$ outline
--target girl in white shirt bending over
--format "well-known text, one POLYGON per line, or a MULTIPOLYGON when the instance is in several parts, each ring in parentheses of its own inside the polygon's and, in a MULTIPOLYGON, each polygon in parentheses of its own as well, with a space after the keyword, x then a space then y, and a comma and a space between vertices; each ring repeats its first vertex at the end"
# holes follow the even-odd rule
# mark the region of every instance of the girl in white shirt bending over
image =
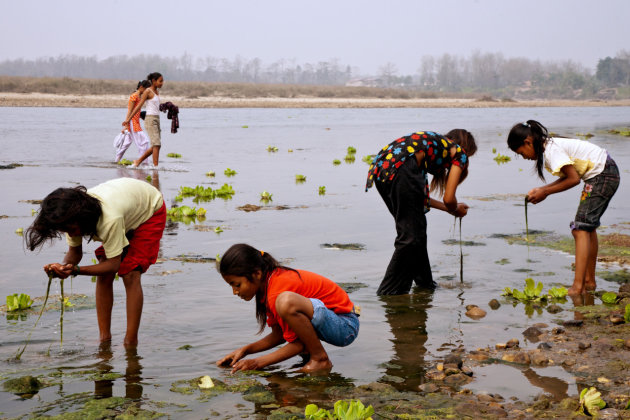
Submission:
POLYGON ((564 191, 577 185, 583 180, 584 186, 575 218, 570 224, 576 247, 575 256, 575 275, 573 284, 568 292, 570 296, 576 296, 596 289, 595 270, 598 251, 598 240, 596 230, 600 225, 600 219, 618 187, 620 178, 617 166, 606 150, 586 141, 576 139, 549 137, 547 129, 537 121, 529 120, 525 123, 519 123, 512 127, 507 140, 509 148, 526 159, 536 161, 536 171, 544 182, 543 167, 560 179, 543 186, 531 189, 527 196, 529 202, 536 204, 544 200, 548 195, 564 191))

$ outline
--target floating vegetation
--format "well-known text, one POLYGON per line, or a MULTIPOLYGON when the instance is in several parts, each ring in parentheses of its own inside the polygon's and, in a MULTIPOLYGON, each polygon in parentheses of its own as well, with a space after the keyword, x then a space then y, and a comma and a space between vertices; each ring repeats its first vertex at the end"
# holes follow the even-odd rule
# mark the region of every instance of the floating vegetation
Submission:
POLYGON ((360 243, 325 243, 319 246, 325 249, 342 250, 363 250, 365 249, 365 245, 360 243))
POLYGON ((568 293, 567 289, 563 287, 556 287, 549 289, 548 294, 551 297, 555 299, 562 299, 566 297, 568 293))
POLYGON ((146 179, 145 177, 146 181, 151 182, 152 182, 152 177, 151 175, 147 175, 146 179))
POLYGON ((597 275, 603 279, 609 281, 620 283, 630 283, 630 272, 625 268, 620 270, 612 272, 613 271, 606 271, 598 272, 597 275))
POLYGON ((213 189, 210 187, 206 187, 198 185, 194 187, 180 187, 179 194, 175 197, 175 201, 182 201, 186 197, 194 197, 193 202, 197 203, 201 201, 210 201, 216 198, 221 198, 225 200, 231 199, 235 192, 231 186, 226 183, 218 189, 213 189))
POLYGON ((23 236, 23 228, 17 228, 15 231, 16 234, 22 236, 23 236))
POLYGON ((123 158, 119 161, 118 162, 119 165, 128 166, 132 165, 133 163, 132 161, 123 158))
POLYGON ((349 294, 359 289, 368 287, 368 285, 364 283, 356 282, 348 282, 346 283, 337 283, 338 286, 342 288, 345 292, 349 294))
POLYGON ((497 151, 496 148, 493 148, 492 151, 493 154, 496 154, 497 151))
POLYGON ((510 260, 506 258, 502 258, 502 259, 495 261, 495 264, 501 265, 505 265, 510 263, 510 260))
POLYGON ((319 186, 318 189, 318 194, 321 195, 325 195, 326 193, 326 187, 324 186, 319 186))
POLYGON ((197 254, 182 254, 178 256, 170 258, 170 260, 191 263, 214 263, 217 259, 213 257, 207 257, 197 254))
POLYGON ((374 155, 365 155, 367 156, 363 156, 362 161, 367 164, 372 164, 374 159, 374 155))
POLYGON ((35 216, 38 212, 37 210, 33 209, 31 209, 31 216, 35 216))
POLYGON ((209 177, 215 177, 215 171, 207 171, 205 175, 209 177))
POLYGON ((601 297, 602 302, 608 304, 616 304, 617 300, 617 294, 613 292, 605 292, 601 297))
POLYGON ((247 125, 242 125, 241 128, 249 128, 249 126, 247 125))
POLYGON ((462 241, 455 239, 446 239, 448 240, 443 240, 442 243, 446 245, 457 245, 461 244, 463 246, 486 246, 486 244, 482 242, 470 241, 462 241))
POLYGON ((293 149, 288 149, 287 152, 289 153, 293 153, 293 149))
POLYGON ((579 407, 578 412, 592 416, 597 416, 599 410, 605 408, 606 404, 601 398, 601 393, 594 387, 589 388, 585 388, 581 391, 579 401, 579 407))
POLYGON ((214 384, 210 376, 206 375, 200 378, 199 379, 198 384, 199 388, 203 389, 207 389, 215 387, 214 386, 214 384))
POLYGON ((333 161, 333 165, 335 165, 336 166, 341 164, 341 161, 338 159, 334 159, 333 161))
POLYGON ((260 193, 260 201, 267 202, 272 201, 272 195, 274 195, 267 191, 262 191, 264 192, 260 193))
POLYGON ((591 138, 595 136, 591 133, 576 133, 576 136, 586 139, 590 139, 591 138))
POLYGON ((228 168, 226 170, 225 168, 224 175, 225 175, 229 177, 236 175, 238 173, 235 170, 228 168))
POLYGON ((549 297, 558 300, 564 299, 568 295, 568 290, 563 287, 558 287, 550 288, 546 295, 543 292, 543 285, 541 281, 535 284, 533 278, 527 278, 525 281, 525 287, 522 292, 516 289, 512 289, 506 286, 501 296, 506 296, 517 300, 524 303, 546 301, 549 297))
POLYGON ((348 163, 354 163, 356 159, 355 155, 353 154, 347 154, 344 158, 345 162, 348 163))
POLYGON ((366 420, 371 418, 375 411, 371 404, 366 408, 360 400, 340 400, 334 403, 333 414, 329 411, 319 407, 315 404, 308 404, 305 409, 304 416, 306 419, 313 420, 327 419, 344 420, 366 420))
POLYGON ((499 165, 511 161, 511 158, 508 156, 498 153, 493 159, 499 165))
POLYGON ((347 149, 347 153, 350 154, 355 154, 356 152, 356 148, 352 147, 354 146, 349 146, 347 149))
POLYGON ((630 128, 626 127, 622 127, 620 128, 614 128, 606 131, 610 134, 625 136, 626 137, 630 137, 630 128))
POLYGON ((27 309, 31 307, 33 303, 33 301, 28 294, 19 293, 14 293, 16 294, 6 296, 6 300, 7 312, 10 312, 20 310, 27 309))
POLYGON ((169 221, 178 222, 183 222, 187 224, 197 221, 195 220, 201 221, 205 220, 206 209, 202 208, 189 207, 189 206, 184 205, 177 207, 173 207, 167 210, 167 217, 169 221))
POLYGON ((296 183, 304 183, 306 181, 306 177, 305 175, 297 174, 296 173, 295 178, 296 183))
POLYGON ((526 240, 529 244, 529 238, 528 219, 528 196, 525 196, 524 203, 525 213, 526 231, 526 240))
POLYGON ((168 152, 167 157, 176 158, 182 158, 182 155, 178 153, 169 153, 168 152))
POLYGON ((0 165, 0 170, 5 169, 13 169, 18 167, 22 167, 23 165, 24 164, 16 163, 9 163, 11 164, 4 165, 0 165))
POLYGON ((273 153, 278 152, 279 149, 277 147, 269 145, 270 146, 267 146, 266 150, 269 152, 273 153))
POLYGON ((217 226, 214 230, 214 232, 218 234, 224 231, 223 230, 221 227, 221 226, 217 226))

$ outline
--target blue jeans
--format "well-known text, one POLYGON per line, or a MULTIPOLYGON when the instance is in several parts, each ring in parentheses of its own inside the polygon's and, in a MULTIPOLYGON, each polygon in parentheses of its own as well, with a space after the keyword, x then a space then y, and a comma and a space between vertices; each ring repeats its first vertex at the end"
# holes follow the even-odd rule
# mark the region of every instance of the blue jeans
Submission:
POLYGON ((337 314, 333 311, 327 308, 320 299, 310 298, 314 310, 311 322, 320 340, 324 341, 330 344, 341 347, 347 346, 353 342, 357 336, 359 331, 359 320, 357 315, 353 313, 337 314))

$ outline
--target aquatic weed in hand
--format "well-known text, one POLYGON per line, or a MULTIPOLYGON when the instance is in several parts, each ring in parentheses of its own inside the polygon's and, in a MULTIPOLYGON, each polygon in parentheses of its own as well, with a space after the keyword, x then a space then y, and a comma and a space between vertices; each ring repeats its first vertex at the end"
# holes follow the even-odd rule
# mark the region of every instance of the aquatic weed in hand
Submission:
POLYGON ((526 240, 529 244, 529 239, 528 220, 528 212, 527 208, 528 204, 528 198, 529 198, 526 194, 524 201, 525 213, 526 231, 526 240))
POLYGON ((53 274, 49 272, 48 277, 48 281, 45 299, 37 319, 26 340, 24 345, 22 349, 17 352, 16 357, 15 355, 16 360, 20 360, 20 359, 28 344, 30 340, 30 338, 40 319, 46 306, 49 295, 51 283, 53 278, 53 274))

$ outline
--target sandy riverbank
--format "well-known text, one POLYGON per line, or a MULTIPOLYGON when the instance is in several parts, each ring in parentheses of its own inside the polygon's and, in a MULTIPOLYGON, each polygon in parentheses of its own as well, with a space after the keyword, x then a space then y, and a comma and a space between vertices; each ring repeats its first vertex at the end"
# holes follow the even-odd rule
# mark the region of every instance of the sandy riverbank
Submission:
MULTIPOLYGON (((163 101, 170 101, 182 108, 483 108, 506 107, 580 107, 603 106, 630 106, 630 100, 613 100, 609 101, 597 100, 539 100, 517 101, 484 101, 473 99, 441 98, 425 99, 337 98, 302 97, 289 98, 271 97, 247 98, 219 97, 205 97, 191 98, 163 95, 163 101)), ((128 95, 71 95, 36 93, 0 93, 0 107, 66 107, 89 108, 122 108, 126 107, 128 95)))

